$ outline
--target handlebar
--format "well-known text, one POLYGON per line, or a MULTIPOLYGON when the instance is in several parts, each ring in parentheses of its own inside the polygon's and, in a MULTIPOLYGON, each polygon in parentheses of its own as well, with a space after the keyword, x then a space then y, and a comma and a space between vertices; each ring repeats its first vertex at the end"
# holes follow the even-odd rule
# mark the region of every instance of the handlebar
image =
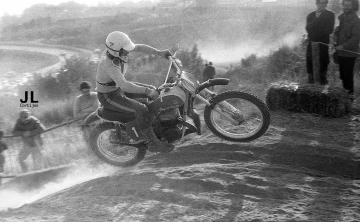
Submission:
POLYGON ((172 65, 173 66, 176 68, 176 72, 179 76, 181 74, 181 70, 180 67, 177 62, 175 57, 174 56, 170 56, 168 57, 169 61, 169 66, 165 80, 163 85, 167 83, 168 81, 169 76, 171 69, 172 65))
POLYGON ((179 64, 177 62, 176 58, 174 56, 170 56, 169 59, 176 69, 178 74, 182 73, 181 72, 181 70, 179 64))

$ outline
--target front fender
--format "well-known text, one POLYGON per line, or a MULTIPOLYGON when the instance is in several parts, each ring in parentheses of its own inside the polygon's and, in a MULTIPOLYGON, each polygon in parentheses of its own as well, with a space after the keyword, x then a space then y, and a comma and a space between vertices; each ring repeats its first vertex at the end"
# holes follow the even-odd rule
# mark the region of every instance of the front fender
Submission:
POLYGON ((200 84, 197 89, 196 92, 197 93, 201 92, 204 89, 212 86, 219 85, 228 85, 230 81, 230 79, 224 78, 213 78, 215 79, 210 79, 200 84))

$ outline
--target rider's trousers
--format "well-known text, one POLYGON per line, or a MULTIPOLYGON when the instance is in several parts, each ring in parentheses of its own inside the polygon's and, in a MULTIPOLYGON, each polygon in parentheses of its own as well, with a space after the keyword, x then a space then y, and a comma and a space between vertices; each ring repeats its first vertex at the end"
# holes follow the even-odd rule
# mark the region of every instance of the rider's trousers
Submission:
POLYGON ((34 167, 34 169, 40 169, 43 167, 44 167, 43 157, 39 146, 30 146, 26 144, 23 144, 23 148, 20 150, 18 158, 19 163, 23 172, 27 172, 28 168, 25 162, 25 161, 28 157, 30 155, 32 156, 34 167))
POLYGON ((146 105, 128 97, 123 94, 120 89, 109 93, 98 93, 98 98, 100 102, 104 107, 104 108, 123 113, 134 114, 135 116, 135 122, 136 126, 140 129, 144 129, 150 127, 153 118, 153 114, 149 112, 149 111, 146 105))

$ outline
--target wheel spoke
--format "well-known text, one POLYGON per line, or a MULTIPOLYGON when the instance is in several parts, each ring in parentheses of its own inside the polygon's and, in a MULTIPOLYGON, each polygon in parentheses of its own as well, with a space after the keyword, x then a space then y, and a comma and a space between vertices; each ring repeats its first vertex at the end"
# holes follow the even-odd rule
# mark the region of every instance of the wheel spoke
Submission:
POLYGON ((246 138, 251 136, 258 132, 261 128, 263 123, 263 119, 261 111, 257 106, 250 101, 240 98, 231 98, 218 103, 214 108, 211 113, 211 121, 216 130, 222 134, 229 137, 236 138, 246 138))
POLYGON ((132 146, 120 144, 120 143, 115 144, 110 142, 110 139, 112 132, 113 134, 112 130, 106 130, 108 131, 104 131, 98 136, 97 143, 99 150, 100 153, 106 158, 112 161, 121 162, 125 162, 131 160, 135 158, 137 154, 137 148, 132 146))

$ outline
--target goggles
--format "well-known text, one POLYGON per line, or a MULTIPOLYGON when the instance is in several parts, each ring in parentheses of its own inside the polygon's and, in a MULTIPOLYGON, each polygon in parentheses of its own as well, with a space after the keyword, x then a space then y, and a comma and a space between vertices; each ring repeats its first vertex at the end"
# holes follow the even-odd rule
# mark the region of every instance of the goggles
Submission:
POLYGON ((104 45, 110 50, 114 52, 117 52, 119 56, 118 57, 123 63, 127 63, 128 61, 128 57, 129 51, 126 50, 122 48, 119 50, 115 50, 111 48, 106 44, 104 45))

